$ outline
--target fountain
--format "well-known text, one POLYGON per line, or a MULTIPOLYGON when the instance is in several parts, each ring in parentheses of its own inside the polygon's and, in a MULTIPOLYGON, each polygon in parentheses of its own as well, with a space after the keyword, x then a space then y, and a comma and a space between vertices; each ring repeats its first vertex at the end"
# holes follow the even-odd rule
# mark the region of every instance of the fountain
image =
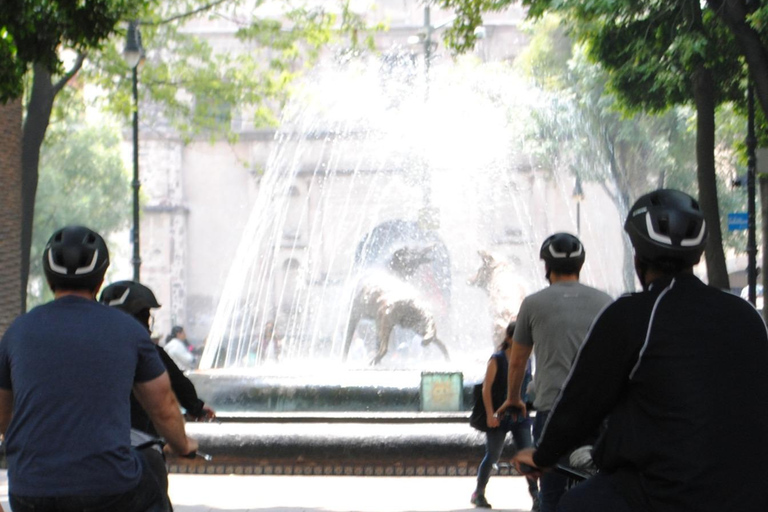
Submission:
MULTIPOLYGON (((199 366, 193 378, 200 394, 222 414, 279 413, 419 413, 425 411, 467 411, 472 383, 480 380, 495 343, 489 293, 470 282, 489 253, 513 270, 528 293, 546 285, 538 252, 541 241, 553 231, 577 232, 576 203, 572 197, 573 177, 559 168, 543 168, 538 160, 533 115, 547 109, 548 96, 527 84, 503 63, 476 63, 469 59, 432 63, 428 76, 418 73, 412 59, 394 51, 386 60, 371 56, 347 56, 320 65, 286 107, 273 152, 258 185, 258 195, 229 274, 199 366), (435 336, 414 326, 412 311, 393 320, 394 303, 415 303, 434 324, 435 336), (368 302, 371 313, 352 318, 353 306, 365 287, 379 290, 368 302), (434 393, 456 394, 442 406, 434 393), (388 335, 380 335, 381 324, 389 322, 388 335)), ((613 256, 621 244, 621 229, 615 208, 598 185, 585 185, 588 200, 580 206, 580 234, 588 253, 581 280, 617 295, 621 292, 621 259, 613 256)))

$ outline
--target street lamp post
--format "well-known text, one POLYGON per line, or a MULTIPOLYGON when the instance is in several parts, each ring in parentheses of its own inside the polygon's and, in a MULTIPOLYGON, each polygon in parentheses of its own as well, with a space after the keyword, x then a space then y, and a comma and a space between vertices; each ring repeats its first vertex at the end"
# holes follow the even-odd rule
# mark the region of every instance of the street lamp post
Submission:
POLYGON ((748 159, 747 181, 748 195, 748 239, 747 244, 748 266, 748 300, 754 305, 756 305, 756 295, 757 269, 756 260, 757 254, 756 231, 756 208, 755 204, 756 196, 755 184, 756 172, 756 149, 757 139, 755 135, 755 111, 753 86, 750 78, 748 82, 747 100, 748 106, 748 132, 746 140, 746 144, 748 159))
POLYGON ((139 172, 139 145, 138 112, 139 108, 138 95, 138 67, 143 55, 143 50, 140 33, 137 22, 133 21, 129 23, 123 56, 127 64, 132 68, 133 124, 132 128, 133 134, 133 178, 132 182, 133 198, 133 222, 131 235, 133 250, 132 260, 133 272, 133 281, 140 282, 140 268, 141 264, 140 251, 140 244, 139 193, 140 189, 139 172))

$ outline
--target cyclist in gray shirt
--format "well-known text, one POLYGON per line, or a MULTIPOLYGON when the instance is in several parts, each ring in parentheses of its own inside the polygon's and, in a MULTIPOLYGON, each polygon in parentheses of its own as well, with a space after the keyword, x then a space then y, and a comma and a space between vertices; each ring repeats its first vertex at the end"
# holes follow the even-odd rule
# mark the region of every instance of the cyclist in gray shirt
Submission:
MULTIPOLYGON (((547 238, 541 247, 540 256, 545 262, 546 277, 550 286, 525 298, 520 307, 512 347, 512 355, 509 362, 508 395, 506 402, 499 409, 499 414, 509 408, 516 408, 524 412, 526 407, 520 398, 521 387, 526 365, 531 353, 535 355, 536 366, 534 388, 536 415, 533 428, 534 442, 538 442, 549 413, 569 372, 578 350, 586 336, 594 319, 613 299, 606 293, 580 283, 579 274, 585 259, 584 247, 578 238, 568 233, 556 233, 547 238)), ((542 474, 540 488, 541 512, 554 512, 560 497, 565 491, 566 477, 555 473, 542 474)))

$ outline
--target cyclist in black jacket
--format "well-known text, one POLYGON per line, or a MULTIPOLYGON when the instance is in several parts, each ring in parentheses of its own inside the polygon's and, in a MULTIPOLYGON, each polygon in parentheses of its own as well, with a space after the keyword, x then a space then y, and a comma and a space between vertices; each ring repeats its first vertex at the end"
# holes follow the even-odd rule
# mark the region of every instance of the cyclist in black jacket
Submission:
MULTIPOLYGON (((134 281, 118 281, 104 288, 100 296, 100 302, 125 312, 133 317, 150 332, 151 309, 161 307, 153 293, 148 287, 134 281)), ((157 351, 168 373, 171 383, 171 387, 185 413, 186 419, 201 420, 209 420, 215 418, 215 412, 199 398, 193 384, 178 367, 169 355, 160 347, 156 345, 157 351)), ((154 437, 159 436, 148 415, 131 393, 131 427, 154 437)), ((167 472, 163 455, 150 449, 145 450, 145 455, 159 484, 167 494, 168 487, 167 472)), ((172 505, 168 499, 167 508, 172 511, 172 505)))
MULTIPOLYGON (((100 296, 100 302, 117 308, 131 315, 149 330, 150 328, 151 309, 161 307, 153 293, 148 287, 133 281, 119 281, 106 286, 100 296)), ((157 345, 157 350, 169 374, 172 388, 178 399, 180 405, 184 408, 187 417, 198 420, 205 419, 213 419, 215 415, 214 411, 199 398, 193 384, 184 374, 162 348, 157 345)), ((136 400, 132 400, 132 427, 153 435, 157 434, 149 418, 136 400)))
POLYGON ((706 224, 697 202, 682 191, 658 190, 640 198, 630 210, 625 226, 634 247, 636 273, 645 291, 621 297, 598 317, 581 348, 564 387, 553 408, 538 447, 518 453, 514 462, 547 469, 596 429, 603 428, 592 454, 600 473, 571 490, 562 499, 557 511, 624 512, 635 511, 759 512, 768 510, 768 357, 768 332, 758 312, 741 298, 706 285, 693 275, 692 268, 699 260, 707 239, 706 224))

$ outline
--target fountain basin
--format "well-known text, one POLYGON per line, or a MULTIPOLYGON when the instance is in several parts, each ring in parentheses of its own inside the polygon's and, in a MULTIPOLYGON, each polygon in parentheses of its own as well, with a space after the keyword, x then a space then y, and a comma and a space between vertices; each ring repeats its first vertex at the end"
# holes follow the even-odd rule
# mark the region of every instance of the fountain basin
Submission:
MULTIPOLYGON (((412 476, 474 476, 484 453, 485 436, 468 425, 466 416, 441 418, 424 412, 420 418, 403 416, 377 417, 272 417, 263 421, 207 423, 191 423, 187 425, 188 434, 200 441, 200 450, 213 456, 211 461, 175 459, 170 461, 169 471, 179 473, 274 475, 412 476)), ((502 460, 511 458, 513 447, 509 439, 502 460)), ((500 464, 499 474, 516 474, 507 465, 500 464)))
POLYGON ((293 373, 256 373, 252 370, 200 370, 189 375, 201 398, 221 416, 242 419, 252 414, 297 412, 314 413, 342 413, 356 416, 362 413, 381 413, 460 412, 469 410, 472 404, 472 384, 459 372, 426 372, 406 370, 360 370, 338 369, 311 374, 293 373))

